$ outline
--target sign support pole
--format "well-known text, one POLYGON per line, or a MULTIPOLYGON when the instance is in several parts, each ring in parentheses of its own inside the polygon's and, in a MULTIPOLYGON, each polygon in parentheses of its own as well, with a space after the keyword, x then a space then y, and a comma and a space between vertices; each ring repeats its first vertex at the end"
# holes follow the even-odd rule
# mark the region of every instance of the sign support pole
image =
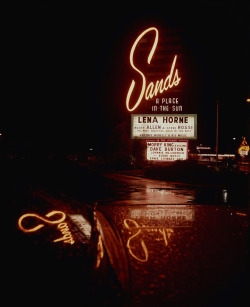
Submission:
POLYGON ((219 122, 219 102, 218 98, 216 102, 217 106, 217 115, 216 130, 216 166, 218 163, 218 138, 219 122))

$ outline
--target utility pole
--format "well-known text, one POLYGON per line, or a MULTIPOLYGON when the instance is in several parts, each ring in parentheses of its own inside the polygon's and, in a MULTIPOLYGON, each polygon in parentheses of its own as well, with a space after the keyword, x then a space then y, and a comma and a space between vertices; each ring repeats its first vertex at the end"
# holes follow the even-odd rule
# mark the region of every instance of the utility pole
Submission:
POLYGON ((216 129, 216 165, 218 165, 218 138, 219 122, 219 102, 220 102, 218 98, 216 102, 217 106, 217 114, 216 129))

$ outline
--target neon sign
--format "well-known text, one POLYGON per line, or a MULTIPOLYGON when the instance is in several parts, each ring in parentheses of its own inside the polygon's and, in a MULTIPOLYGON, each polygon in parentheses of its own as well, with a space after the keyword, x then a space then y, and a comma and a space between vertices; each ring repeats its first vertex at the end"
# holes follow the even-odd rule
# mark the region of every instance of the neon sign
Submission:
POLYGON ((143 98, 143 97, 147 100, 156 96, 160 93, 161 94, 174 86, 177 86, 180 82, 181 78, 178 75, 178 71, 175 67, 177 59, 177 55, 175 55, 172 64, 170 72, 166 77, 156 81, 157 82, 150 82, 147 86, 147 81, 145 76, 143 72, 138 69, 134 64, 134 53, 137 46, 142 37, 146 34, 151 31, 155 31, 155 39, 147 60, 148 65, 151 61, 158 43, 158 35, 159 37, 158 31, 155 27, 151 27, 142 32, 135 41, 131 49, 130 54, 130 63, 132 68, 140 75, 141 79, 141 89, 140 94, 137 100, 131 108, 130 99, 135 86, 135 82, 136 81, 132 80, 127 96, 126 101, 126 106, 129 111, 134 111, 140 104, 143 98))
POLYGON ((75 242, 69 229, 68 224, 64 222, 66 218, 66 214, 64 212, 58 211, 52 211, 45 215, 47 218, 42 217, 37 214, 32 213, 28 213, 21 216, 18 221, 18 226, 20 230, 27 233, 31 232, 35 232, 45 226, 44 224, 39 224, 36 226, 31 228, 27 228, 23 226, 23 221, 28 219, 33 218, 43 221, 44 223, 51 224, 57 224, 57 227, 60 231, 63 236, 53 241, 53 242, 57 242, 62 241, 65 243, 74 244, 75 242), (53 216, 56 215, 62 216, 58 219, 56 220, 52 220, 46 219, 53 216))
POLYGON ((249 154, 248 153, 250 148, 247 143, 246 138, 244 137, 239 148, 238 147, 238 152, 241 156, 245 156, 249 154))

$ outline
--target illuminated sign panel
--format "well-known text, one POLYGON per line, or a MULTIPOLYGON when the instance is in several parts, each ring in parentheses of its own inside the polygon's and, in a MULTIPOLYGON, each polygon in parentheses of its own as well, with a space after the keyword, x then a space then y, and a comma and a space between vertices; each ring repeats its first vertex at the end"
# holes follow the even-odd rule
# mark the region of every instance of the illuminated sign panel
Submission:
POLYGON ((249 151, 249 147, 250 148, 247 143, 246 138, 244 137, 238 150, 238 153, 242 156, 247 156, 249 151))
POLYGON ((179 85, 181 79, 178 74, 178 70, 176 67, 177 55, 175 55, 170 69, 164 77, 154 82, 147 82, 147 80, 144 72, 137 67, 134 62, 134 55, 137 46, 144 36, 151 31, 155 33, 155 38, 147 59, 147 63, 150 64, 158 43, 158 38, 159 36, 158 31, 155 27, 151 27, 142 32, 135 41, 131 49, 130 56, 130 64, 132 68, 137 74, 140 80, 136 83, 133 79, 127 94, 126 103, 127 110, 131 112, 135 110, 140 104, 143 99, 148 100, 158 96, 164 93, 170 89, 179 85), (135 89, 135 85, 139 90, 139 97, 134 97, 133 93, 135 89), (130 98, 133 96, 133 99, 130 98))
POLYGON ((197 114, 152 114, 131 114, 131 138, 148 139, 197 139, 197 114))
POLYGON ((188 157, 188 142, 186 141, 172 142, 165 142, 149 141, 151 142, 147 142, 147 160, 150 161, 167 161, 186 160, 188 157))
POLYGON ((249 146, 244 146, 246 147, 240 147, 238 151, 238 153, 242 156, 247 156, 249 151, 249 146))

